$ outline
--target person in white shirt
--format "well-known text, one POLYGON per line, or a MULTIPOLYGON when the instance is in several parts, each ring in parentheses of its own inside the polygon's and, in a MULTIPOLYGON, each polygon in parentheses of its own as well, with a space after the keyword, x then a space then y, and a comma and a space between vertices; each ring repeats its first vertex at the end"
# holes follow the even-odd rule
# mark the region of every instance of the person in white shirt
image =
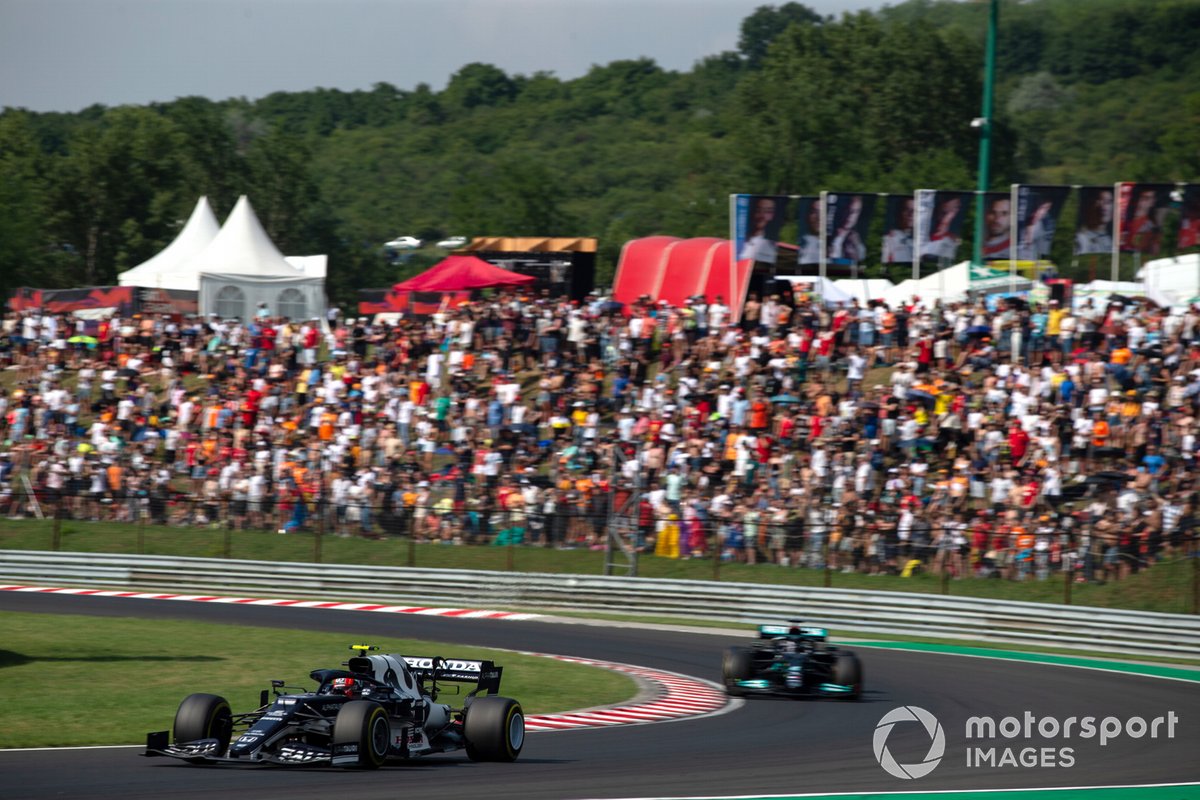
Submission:
POLYGON ((718 295, 715 302, 708 307, 708 317, 710 332, 715 331, 719 331, 723 328, 729 317, 729 308, 724 304, 722 296, 718 295))

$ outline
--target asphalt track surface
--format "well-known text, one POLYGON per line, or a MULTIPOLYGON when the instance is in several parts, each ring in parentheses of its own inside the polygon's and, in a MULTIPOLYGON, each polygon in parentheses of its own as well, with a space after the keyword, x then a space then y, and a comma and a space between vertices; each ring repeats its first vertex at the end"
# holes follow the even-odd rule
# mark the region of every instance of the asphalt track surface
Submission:
MULTIPOLYGON (((54 751, 0 751, 0 798, 25 798, 323 798, 518 798, 539 799, 758 795, 809 792, 913 791, 1147 784, 1200 780, 1200 684, 1053 666, 931 654, 862 649, 867 695, 861 703, 753 698, 731 713, 697 719, 635 726, 529 734, 521 758, 514 764, 476 764, 460 753, 436 756, 371 772, 346 772, 327 768, 197 767, 167 759, 144 759, 136 748, 77 749, 54 751), (1022 716, 1026 710, 1043 716, 1154 717, 1173 711, 1179 716, 1174 739, 1121 738, 1101 748, 1096 740, 988 742, 1000 746, 1074 745, 1074 768, 967 768, 966 718, 973 715, 1022 716), (918 781, 897 780, 881 770, 871 750, 874 729, 884 713, 899 705, 917 705, 934 713, 946 728, 947 754, 935 771, 918 781)), ((15 593, 2 593, 0 610, 188 620, 339 632, 354 638, 416 638, 447 643, 446 656, 465 645, 535 651, 631 663, 719 681, 721 648, 739 639, 725 635, 555 623, 457 619, 284 608, 15 593)), ((919 724, 898 724, 886 743, 901 764, 922 760, 930 740, 919 724)), ((168 727, 175 709, 163 709, 163 727, 168 727)))

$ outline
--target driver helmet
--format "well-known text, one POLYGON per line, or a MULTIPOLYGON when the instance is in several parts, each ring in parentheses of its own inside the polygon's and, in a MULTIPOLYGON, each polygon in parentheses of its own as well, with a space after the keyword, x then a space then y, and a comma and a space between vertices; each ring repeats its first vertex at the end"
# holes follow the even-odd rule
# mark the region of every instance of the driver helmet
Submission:
POLYGON ((362 694, 363 684, 350 677, 338 677, 333 680, 332 687, 333 694, 343 694, 347 696, 356 696, 362 694))

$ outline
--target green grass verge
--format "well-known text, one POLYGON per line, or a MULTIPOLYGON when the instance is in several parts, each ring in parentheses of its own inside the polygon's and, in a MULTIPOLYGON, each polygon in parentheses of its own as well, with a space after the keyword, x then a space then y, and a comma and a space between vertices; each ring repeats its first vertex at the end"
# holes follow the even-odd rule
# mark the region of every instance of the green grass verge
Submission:
MULTIPOLYGON (((144 526, 99 522, 65 521, 61 523, 59 549, 66 551, 119 553, 305 562, 317 561, 317 537, 310 533, 282 536, 272 533, 144 526)), ((320 561, 327 563, 409 566, 419 567, 603 575, 604 553, 585 550, 558 550, 535 547, 445 546, 425 543, 411 548, 403 539, 371 540, 320 536, 320 561)), ((1194 564, 1186 558, 1159 564, 1116 583, 1071 585, 1071 600, 1074 605, 1191 614, 1195 600, 1194 564)), ((835 588, 940 594, 945 589, 948 595, 1063 604, 1065 589, 1062 578, 1021 582, 972 578, 943 582, 938 576, 922 573, 909 578, 830 571, 829 584, 835 588)), ((823 570, 787 568, 771 565, 721 564, 717 573, 711 560, 678 560, 644 556, 639 560, 638 575, 650 578, 706 580, 802 586, 823 586, 827 577, 823 570)), ((52 520, 0 520, 0 549, 53 550, 52 520)))
MULTIPOLYGON (((211 692, 227 697, 236 711, 257 708, 260 690, 270 687, 270 679, 286 679, 288 686, 314 688, 308 673, 315 668, 337 667, 349 657, 348 645, 362 642, 348 635, 150 619, 16 613, 0 613, 0 678, 3 686, 4 724, 0 726, 0 748, 134 744, 143 743, 148 731, 169 729, 180 700, 192 692, 211 692)), ((636 683, 628 676, 607 670, 508 652, 410 640, 384 639, 368 641, 388 651, 419 655, 490 659, 504 667, 501 693, 519 699, 527 713, 551 713, 627 701, 638 693, 636 683)), ((440 699, 455 705, 459 698, 448 693, 440 699)))

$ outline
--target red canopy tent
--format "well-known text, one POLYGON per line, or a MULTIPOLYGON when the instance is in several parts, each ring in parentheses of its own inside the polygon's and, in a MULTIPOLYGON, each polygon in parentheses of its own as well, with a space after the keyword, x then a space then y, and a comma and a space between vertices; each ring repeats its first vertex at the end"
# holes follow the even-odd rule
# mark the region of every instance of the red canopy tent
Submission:
POLYGON ((497 267, 475 256, 452 255, 420 275, 393 285, 393 292, 453 292, 494 287, 517 286, 533 283, 536 278, 497 267))

